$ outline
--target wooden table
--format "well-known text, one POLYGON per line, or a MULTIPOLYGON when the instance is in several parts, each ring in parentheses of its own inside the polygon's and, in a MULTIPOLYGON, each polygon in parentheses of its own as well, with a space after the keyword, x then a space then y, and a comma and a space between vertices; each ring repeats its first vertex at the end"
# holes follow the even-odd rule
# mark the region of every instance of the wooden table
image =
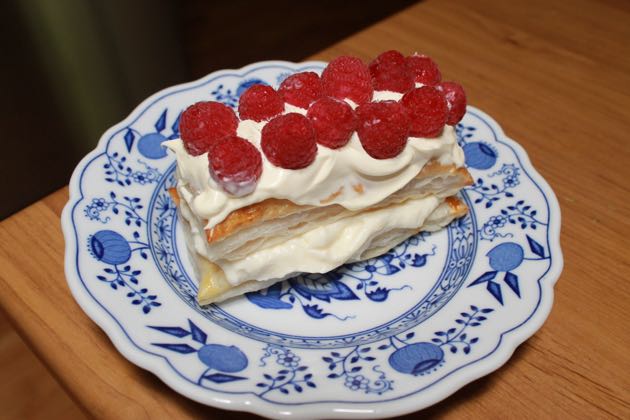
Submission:
MULTIPOLYGON (((493 115, 508 135, 524 146, 535 166, 557 192, 563 215, 562 242, 566 265, 557 287, 554 307, 544 327, 518 349, 511 360, 500 370, 463 388, 451 397, 420 414, 451 418, 510 417, 579 418, 630 417, 630 339, 628 323, 630 316, 630 187, 630 140, 627 134, 630 112, 630 3, 621 1, 534 1, 506 2, 498 0, 436 1, 423 2, 355 35, 311 58, 327 60, 344 53, 368 59, 387 49, 398 49, 405 53, 420 51, 435 57, 447 79, 458 80, 466 87, 470 103, 493 115)), ((244 418, 249 415, 223 412, 191 402, 167 388, 157 378, 125 360, 73 300, 66 285, 63 270, 64 243, 58 219, 69 193, 65 187, 0 223, 0 302, 21 334, 75 400, 94 416, 111 418, 200 417, 244 418)))

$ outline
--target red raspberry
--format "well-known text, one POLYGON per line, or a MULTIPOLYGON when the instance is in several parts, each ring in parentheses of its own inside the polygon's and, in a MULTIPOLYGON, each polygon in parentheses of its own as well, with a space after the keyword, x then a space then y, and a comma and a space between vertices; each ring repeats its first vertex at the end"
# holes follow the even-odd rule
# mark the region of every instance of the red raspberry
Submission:
POLYGON ((264 153, 267 158, 273 165, 287 169, 300 169, 308 166, 314 161, 317 151, 317 146, 313 128, 309 120, 303 115, 296 113, 289 113, 287 114, 278 116, 271 120, 263 127, 261 135, 261 146, 264 153))
POLYGON ((186 109, 181 115, 179 124, 180 134, 185 148, 190 155, 197 156, 208 152, 213 145, 224 137, 236 134, 238 124, 238 120, 233 110, 226 105, 216 102, 197 102, 186 109))
POLYGON ((283 112, 284 110, 284 104, 281 95, 271 87, 266 85, 253 85, 242 94, 239 100, 239 105, 238 109, 241 120, 250 119, 258 122, 269 119, 283 112))
POLYGON ((437 65, 429 56, 415 54, 406 58, 407 65, 413 75, 415 82, 431 86, 435 85, 441 81, 441 74, 437 65))
POLYGON ((462 86, 454 82, 443 82, 435 86, 444 93, 447 103, 448 110, 446 124, 451 125, 455 125, 462 119, 466 112, 466 107, 467 101, 465 92, 462 86))
POLYGON ((324 90, 324 94, 340 99, 344 99, 348 98, 357 104, 361 104, 370 101, 372 97, 373 91, 369 69, 359 58, 347 56, 340 56, 329 63, 322 75, 322 81, 324 90))
POLYGON ((446 122, 446 118, 448 111, 446 100, 443 93, 434 87, 428 86, 425 86, 415 89, 404 95, 401 101, 404 106, 407 110, 411 121, 410 128, 410 135, 416 137, 427 137, 425 138, 437 137, 441 132, 446 122))
POLYGON ((401 153, 407 142, 409 127, 409 119, 404 108, 400 103, 393 101, 383 101, 364 104, 358 107, 356 111, 359 123, 357 132, 362 145, 366 152, 374 158, 379 159, 393 158, 401 153))
POLYGON ((292 75, 286 78, 281 84, 278 91, 286 103, 302 108, 307 109, 311 103, 315 101, 321 97, 323 88, 319 75, 313 72, 300 72, 292 75))
POLYGON ((311 122, 314 130, 317 143, 332 149, 336 149, 346 145, 355 129, 356 131, 357 123, 356 118, 352 109, 346 102, 335 98, 326 97, 318 100, 311 105, 307 113, 307 117, 311 122))
POLYGON ((372 83, 374 90, 384 90, 404 93, 414 88, 414 82, 412 73, 406 64, 405 58, 399 51, 391 50, 381 54, 369 64, 369 68, 372 78, 372 83))
POLYGON ((225 138, 217 144, 208 155, 210 175, 216 182, 220 184, 225 191, 236 196, 242 196, 251 193, 255 188, 256 184, 262 173, 262 160, 260 152, 256 147, 246 140, 235 135, 225 138))

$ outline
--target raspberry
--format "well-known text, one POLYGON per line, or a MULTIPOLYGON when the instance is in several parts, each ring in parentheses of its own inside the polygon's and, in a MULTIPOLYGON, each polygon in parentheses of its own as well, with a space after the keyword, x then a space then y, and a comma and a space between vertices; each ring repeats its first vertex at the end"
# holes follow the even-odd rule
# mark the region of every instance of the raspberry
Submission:
POLYGON ((467 101, 465 91, 460 84, 453 82, 443 82, 435 86, 444 93, 445 98, 447 102, 448 111, 447 115, 446 124, 451 125, 455 125, 462 119, 466 112, 466 107, 467 101))
POLYGON ((344 101, 328 97, 316 101, 310 107, 307 113, 307 117, 311 122, 314 130, 317 143, 332 149, 340 148, 348 142, 352 134, 356 130, 357 122, 354 112, 350 106, 344 101))
POLYGON ((416 137, 437 137, 441 132, 446 122, 446 118, 448 111, 446 100, 443 93, 434 87, 428 86, 424 86, 412 90, 404 95, 401 101, 403 105, 407 110, 411 121, 410 128, 410 135, 416 137))
POLYGON ((415 82, 431 86, 435 85, 441 81, 441 74, 437 65, 429 56, 415 54, 406 58, 407 67, 409 68, 412 73, 415 82))
POLYGON ((225 138, 217 144, 208 155, 209 167, 211 177, 227 192, 236 196, 242 196, 251 193, 255 188, 256 184, 262 173, 262 160, 260 152, 256 147, 246 140, 235 135, 225 138))
POLYGON ((404 108, 400 103, 393 101, 384 101, 364 104, 358 107, 356 111, 359 122, 357 133, 363 147, 368 154, 374 158, 379 159, 385 159, 394 157, 401 153, 406 144, 409 128, 409 119, 404 108))
POLYGON ((284 110, 284 104, 282 98, 279 93, 269 86, 257 84, 250 87, 242 94, 239 100, 239 105, 238 109, 241 120, 250 119, 258 122, 269 119, 283 112, 284 110))
POLYGON ((300 72, 292 75, 286 78, 281 84, 279 88, 279 92, 285 102, 298 107, 306 109, 310 104, 318 99, 322 96, 322 85, 320 77, 315 72, 300 72))
POLYGON ((382 90, 404 93, 414 88, 414 82, 412 73, 406 64, 405 57, 398 51, 391 50, 381 54, 369 64, 369 68, 372 78, 372 83, 374 90, 382 90))
POLYGON ((238 124, 238 120, 233 110, 225 105, 217 102, 197 102, 186 109, 181 115, 179 124, 180 134, 185 148, 190 155, 197 156, 208 152, 213 145, 224 137, 236 134, 238 124))
POLYGON ((298 169, 306 167, 314 161, 317 151, 317 146, 312 125, 306 117, 297 113, 290 113, 278 116, 271 120, 263 127, 261 135, 261 146, 264 153, 267 158, 273 165, 287 169, 298 169))
POLYGON ((347 56, 340 56, 329 63, 322 75, 322 82, 325 95, 340 99, 344 99, 348 98, 357 104, 361 104, 370 101, 372 97, 373 91, 369 69, 359 58, 347 56))

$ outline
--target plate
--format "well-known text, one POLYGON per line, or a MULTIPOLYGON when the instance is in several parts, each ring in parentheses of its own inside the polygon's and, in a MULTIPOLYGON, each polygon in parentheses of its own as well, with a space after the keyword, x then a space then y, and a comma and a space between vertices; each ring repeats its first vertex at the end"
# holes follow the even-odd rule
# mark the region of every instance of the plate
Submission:
POLYGON ((66 242, 65 267, 68 284, 79 305, 107 334, 121 354, 134 363, 150 371, 179 393, 201 403, 226 409, 247 411, 268 417, 335 418, 377 418, 410 413, 440 401, 464 385, 502 366, 518 345, 539 329, 552 307, 553 286, 563 267, 559 243, 560 217, 559 205, 550 187, 532 167, 523 148, 508 138, 489 116, 471 106, 456 130, 475 184, 460 193, 471 212, 438 233, 417 235, 378 258, 348 265, 323 275, 303 275, 264 290, 220 304, 200 307, 195 302, 197 286, 182 237, 181 226, 166 188, 174 185, 175 159, 160 146, 165 139, 178 138, 178 116, 187 105, 200 100, 217 100, 236 107, 239 95, 250 85, 261 82, 276 86, 293 71, 322 71, 325 62, 290 63, 272 61, 253 64, 242 69, 215 72, 198 81, 166 89, 145 100, 129 117, 105 132, 98 145, 77 167, 70 182, 70 199, 63 212, 62 223, 66 242))

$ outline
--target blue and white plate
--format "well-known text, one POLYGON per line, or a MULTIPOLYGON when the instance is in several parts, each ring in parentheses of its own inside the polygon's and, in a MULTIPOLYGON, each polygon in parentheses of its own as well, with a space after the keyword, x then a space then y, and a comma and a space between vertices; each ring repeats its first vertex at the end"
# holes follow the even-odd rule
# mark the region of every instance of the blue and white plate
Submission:
POLYGON ((222 304, 199 307, 195 300, 197 282, 192 273, 174 205, 166 190, 174 184, 175 159, 160 146, 163 140, 178 137, 178 117, 187 105, 200 100, 217 100, 234 107, 244 89, 257 82, 277 86, 284 77, 298 70, 321 71, 325 63, 262 62, 237 70, 218 71, 196 82, 173 87, 153 95, 103 135, 96 149, 80 162, 70 181, 70 199, 63 212, 63 228, 66 240, 66 275, 70 289, 81 307, 107 334, 124 357, 157 375, 177 392, 199 402, 221 408, 248 411, 270 417, 299 417, 374 418, 409 413, 440 401, 464 385, 502 366, 518 345, 539 329, 552 307, 553 286, 563 267, 559 243, 560 215, 557 201, 550 187, 532 167, 522 147, 506 137, 491 117, 472 107, 456 130, 475 184, 461 193, 471 212, 438 233, 417 235, 378 258, 344 266, 324 275, 305 275, 222 304))

